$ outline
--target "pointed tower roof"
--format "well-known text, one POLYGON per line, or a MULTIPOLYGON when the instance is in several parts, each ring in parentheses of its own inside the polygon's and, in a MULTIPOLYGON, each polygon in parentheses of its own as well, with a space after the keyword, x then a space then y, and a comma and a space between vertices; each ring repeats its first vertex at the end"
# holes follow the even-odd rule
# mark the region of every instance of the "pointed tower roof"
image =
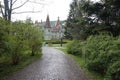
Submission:
POLYGON ((60 24, 59 16, 58 19, 55 24, 55 28, 56 27, 60 24))
POLYGON ((47 15, 46 22, 46 28, 51 28, 50 23, 49 15, 47 15))
POLYGON ((60 21, 58 16, 58 19, 55 24, 53 28, 52 26, 52 31, 54 32, 58 32, 60 28, 59 27, 58 25, 60 25, 60 21))

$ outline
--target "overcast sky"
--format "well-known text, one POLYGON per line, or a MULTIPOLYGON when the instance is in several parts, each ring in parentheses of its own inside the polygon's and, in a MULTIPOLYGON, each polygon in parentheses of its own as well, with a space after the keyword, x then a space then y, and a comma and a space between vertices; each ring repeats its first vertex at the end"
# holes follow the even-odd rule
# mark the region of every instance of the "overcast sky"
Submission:
MULTIPOLYGON (((70 7, 69 6, 72 1, 73 0, 29 0, 36 3, 34 3, 29 2, 24 5, 24 6, 20 8, 15 10, 14 12, 18 12, 29 11, 41 11, 38 13, 29 13, 17 14, 13 14, 12 16, 12 20, 26 20, 26 18, 32 17, 30 18, 34 21, 36 20, 41 21, 41 20, 45 21, 46 19, 47 14, 49 14, 50 20, 57 20, 58 16, 60 17, 60 20, 64 20, 68 18, 67 17, 69 12, 70 7), (35 4, 37 3, 41 3, 39 4, 35 4)), ((19 5, 25 1, 27 0, 18 0, 14 6, 15 7, 19 6, 19 5)), ((0 1, 4 1, 2 0, 0 0, 0 1)), ((95 1, 97 0, 92 0, 95 1)))
MULTIPOLYGON (((12 19, 15 20, 25 20, 27 18, 31 17, 31 19, 35 21, 36 20, 41 21, 41 20, 45 21, 46 19, 47 14, 49 14, 50 20, 57 20, 58 16, 60 17, 60 20, 65 20, 67 18, 69 11, 69 6, 72 0, 41 0, 43 1, 39 0, 30 0, 38 3, 43 3, 41 4, 37 4, 28 2, 27 4, 20 8, 16 10, 15 11, 15 12, 28 11, 41 11, 38 13, 31 13, 17 14, 13 14, 12 19)), ((18 4, 17 2, 15 6, 19 5, 19 2, 18 4)), ((24 1, 26 0, 22 0, 24 1)))

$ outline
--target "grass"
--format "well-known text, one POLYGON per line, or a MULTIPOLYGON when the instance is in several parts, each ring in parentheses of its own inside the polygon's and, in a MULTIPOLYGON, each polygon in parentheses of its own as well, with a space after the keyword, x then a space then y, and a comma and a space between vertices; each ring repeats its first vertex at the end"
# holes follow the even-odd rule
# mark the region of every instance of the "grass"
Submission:
POLYGON ((9 59, 4 60, 1 64, 0 62, 0 80, 2 80, 4 76, 9 75, 9 74, 17 71, 24 68, 24 67, 28 65, 34 61, 35 61, 40 58, 42 54, 37 54, 33 56, 31 56, 29 55, 31 54, 27 55, 23 58, 25 59, 22 59, 18 65, 13 65, 11 64, 11 60, 9 59))
MULTIPOLYGON (((59 44, 51 44, 50 47, 61 47, 61 45, 59 44)), ((67 44, 62 44, 62 47, 65 47, 66 45, 67 44)))
POLYGON ((63 48, 58 48, 61 50, 69 56, 75 60, 80 67, 85 67, 85 63, 84 59, 79 57, 80 56, 77 56, 70 54, 67 53, 66 48, 62 47, 63 48))
POLYGON ((81 67, 84 71, 86 75, 91 76, 89 77, 93 79, 91 80, 103 80, 102 76, 99 76, 101 75, 94 73, 96 72, 88 71, 88 68, 87 70, 85 62, 84 58, 81 58, 81 57, 70 54, 67 53, 66 48, 67 47, 62 47, 57 49, 61 50, 69 56, 75 60, 79 67, 81 67))
MULTIPOLYGON (((52 47, 61 47, 61 46, 60 42, 61 44, 61 40, 45 40, 44 42, 48 43, 47 44, 47 46, 52 47)), ((66 45, 66 43, 72 42, 70 41, 72 40, 63 39, 62 42, 62 46, 65 47, 66 45)))

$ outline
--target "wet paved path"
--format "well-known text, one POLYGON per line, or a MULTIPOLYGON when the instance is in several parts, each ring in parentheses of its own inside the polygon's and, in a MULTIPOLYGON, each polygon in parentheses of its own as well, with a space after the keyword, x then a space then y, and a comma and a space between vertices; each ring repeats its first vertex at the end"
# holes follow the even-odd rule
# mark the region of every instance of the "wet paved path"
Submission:
POLYGON ((25 68, 12 74, 8 76, 6 80, 88 80, 86 76, 84 74, 82 70, 81 72, 81 69, 76 66, 76 64, 74 60, 65 55, 62 51, 52 48, 48 47, 44 47, 43 50, 43 55, 41 59, 35 62, 34 62, 25 68))

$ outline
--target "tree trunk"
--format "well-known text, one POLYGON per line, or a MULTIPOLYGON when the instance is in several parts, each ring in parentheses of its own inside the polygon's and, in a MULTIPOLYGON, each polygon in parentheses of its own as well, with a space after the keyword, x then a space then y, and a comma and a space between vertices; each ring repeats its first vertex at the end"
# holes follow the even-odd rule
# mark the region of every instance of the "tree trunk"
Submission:
POLYGON ((8 20, 8 16, 7 18, 8 14, 8 8, 9 10, 8 4, 8 0, 4 0, 4 8, 5 6, 4 13, 4 19, 7 20, 8 20))
POLYGON ((13 65, 17 65, 19 62, 19 55, 18 57, 17 53, 14 53, 12 57, 12 63, 13 65))
POLYGON ((33 50, 32 51, 31 56, 34 56, 35 54, 33 50))

